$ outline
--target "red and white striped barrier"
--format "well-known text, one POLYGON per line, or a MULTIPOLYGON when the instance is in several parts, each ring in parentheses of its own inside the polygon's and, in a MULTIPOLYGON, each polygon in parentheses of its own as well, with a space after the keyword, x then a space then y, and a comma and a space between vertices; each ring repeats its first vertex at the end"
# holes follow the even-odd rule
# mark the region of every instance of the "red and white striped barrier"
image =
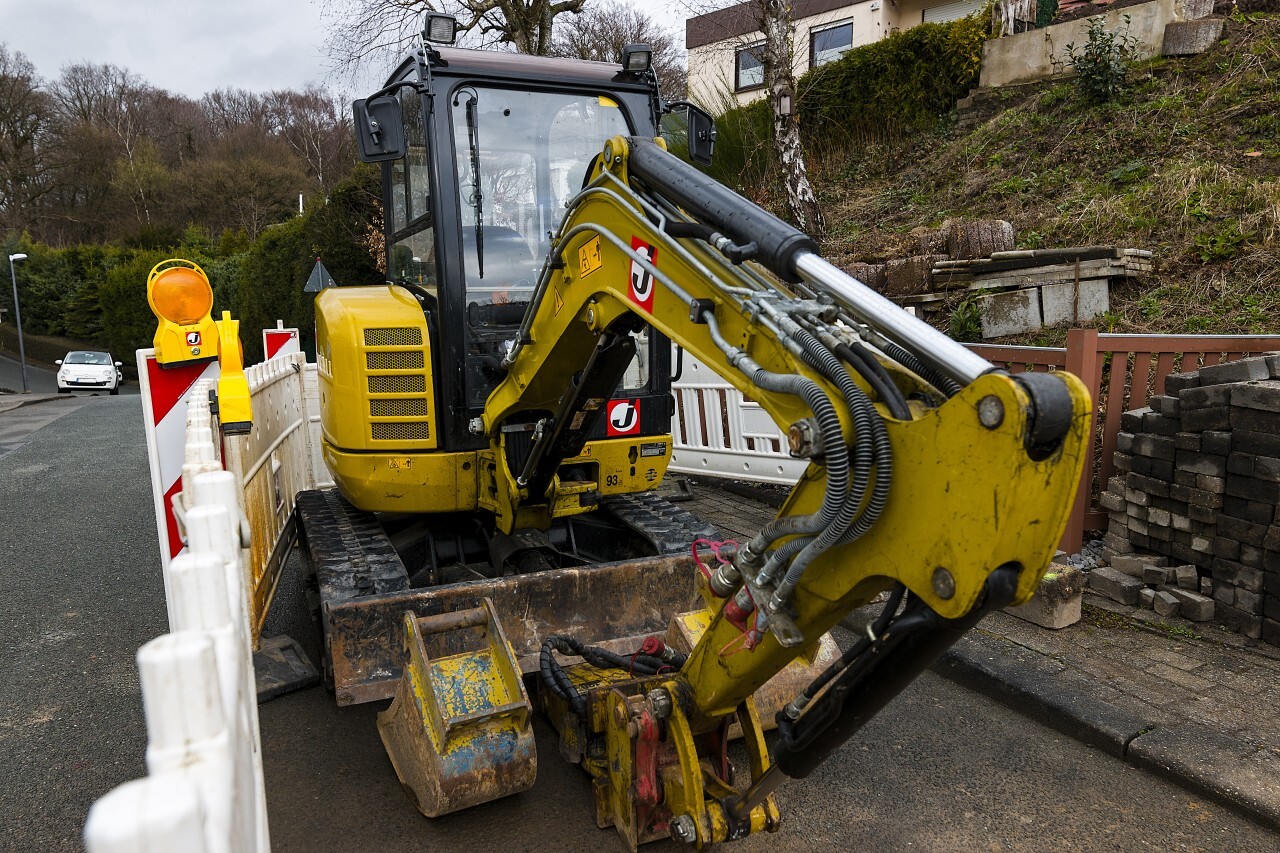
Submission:
POLYGON ((300 352, 300 337, 298 328, 284 328, 282 321, 277 321, 277 329, 263 329, 263 342, 264 360, 270 360, 279 356, 285 356, 300 352))
MULTIPOLYGON (((156 362, 154 350, 149 348, 136 351, 136 360, 139 370, 139 381, 144 413, 144 425, 162 564, 166 572, 166 602, 174 599, 167 583, 167 570, 170 562, 184 549, 172 505, 172 498, 181 489, 184 464, 188 464, 185 435, 189 400, 193 387, 201 378, 216 382, 220 374, 218 362, 192 364, 161 368, 156 362)), ((219 448, 212 447, 216 459, 220 454, 219 448)), ((173 615, 170 608, 170 624, 173 615)))

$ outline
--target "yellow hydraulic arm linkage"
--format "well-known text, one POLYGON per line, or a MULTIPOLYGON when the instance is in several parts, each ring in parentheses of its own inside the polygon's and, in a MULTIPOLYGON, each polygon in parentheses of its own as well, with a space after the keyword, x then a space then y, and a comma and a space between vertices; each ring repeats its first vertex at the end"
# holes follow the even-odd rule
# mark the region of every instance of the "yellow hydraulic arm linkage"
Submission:
POLYGON ((1082 383, 1067 373, 1008 376, 819 258, 809 238, 673 157, 652 140, 617 138, 607 142, 586 188, 570 206, 507 364, 508 374, 487 402, 481 430, 491 439, 484 491, 505 531, 544 525, 555 505, 576 495, 555 473, 560 460, 574 456, 630 357, 632 333, 648 322, 760 404, 787 433, 793 453, 812 461, 773 523, 698 580, 707 609, 700 640, 677 669, 590 689, 544 649, 544 674, 552 691, 578 713, 585 735, 602 734, 608 753, 593 764, 600 822, 615 824, 632 845, 668 834, 701 847, 776 826, 778 813, 770 793, 785 778, 804 777, 988 611, 1032 596, 1064 528, 1080 472, 1090 400, 1082 383), (778 715, 780 739, 767 755, 751 694, 851 611, 886 590, 890 603, 868 633, 778 715), (732 787, 724 770, 723 743, 730 720, 740 723, 751 760, 750 784, 732 787), (508 448, 508 426, 517 426, 534 441, 508 448))

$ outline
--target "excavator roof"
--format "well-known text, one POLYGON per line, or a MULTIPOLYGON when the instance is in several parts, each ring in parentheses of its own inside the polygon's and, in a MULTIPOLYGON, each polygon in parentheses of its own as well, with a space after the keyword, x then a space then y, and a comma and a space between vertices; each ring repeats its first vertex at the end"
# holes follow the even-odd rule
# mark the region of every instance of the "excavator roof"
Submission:
MULTIPOLYGON (((637 75, 625 73, 619 63, 613 63, 564 58, 539 56, 495 50, 480 50, 438 46, 436 50, 443 62, 435 65, 435 73, 443 75, 472 74, 511 81, 531 78, 560 83, 584 83, 614 87, 621 85, 648 88, 647 82, 637 75)), ((402 79, 415 61, 413 57, 407 57, 390 80, 402 79)))

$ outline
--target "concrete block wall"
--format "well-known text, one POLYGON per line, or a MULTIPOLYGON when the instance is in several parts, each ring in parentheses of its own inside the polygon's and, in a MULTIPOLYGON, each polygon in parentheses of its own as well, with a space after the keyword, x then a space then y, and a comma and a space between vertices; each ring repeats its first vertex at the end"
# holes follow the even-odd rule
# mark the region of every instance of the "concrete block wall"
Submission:
POLYGON ((1165 394, 1150 398, 1148 407, 1124 414, 1115 457, 1116 471, 1101 499, 1110 519, 1103 552, 1115 569, 1133 555, 1145 553, 1196 567, 1203 588, 1214 600, 1214 620, 1234 631, 1280 647, 1280 356, 1270 355, 1216 365, 1166 378, 1165 394))

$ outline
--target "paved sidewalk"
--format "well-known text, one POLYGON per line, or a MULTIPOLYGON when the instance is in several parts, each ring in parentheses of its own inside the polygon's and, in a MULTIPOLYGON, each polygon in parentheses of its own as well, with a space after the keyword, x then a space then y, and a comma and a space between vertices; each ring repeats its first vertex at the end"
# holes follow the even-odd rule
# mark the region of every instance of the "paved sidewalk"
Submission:
MULTIPOLYGON (((1225 631, 1213 624, 1158 617, 1150 610, 1125 607, 1086 593, 1081 623, 1053 632, 1003 612, 990 615, 934 667, 936 671, 1082 741, 1240 811, 1269 826, 1280 829, 1280 650, 1225 631)), ((727 536, 745 538, 774 516, 781 492, 709 480, 696 480, 693 500, 686 506, 716 524, 727 536)))

